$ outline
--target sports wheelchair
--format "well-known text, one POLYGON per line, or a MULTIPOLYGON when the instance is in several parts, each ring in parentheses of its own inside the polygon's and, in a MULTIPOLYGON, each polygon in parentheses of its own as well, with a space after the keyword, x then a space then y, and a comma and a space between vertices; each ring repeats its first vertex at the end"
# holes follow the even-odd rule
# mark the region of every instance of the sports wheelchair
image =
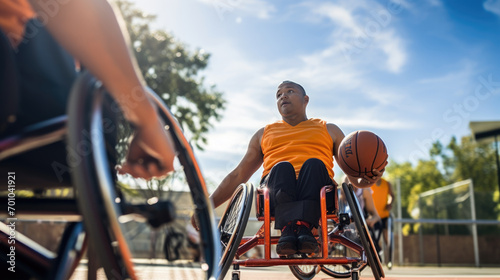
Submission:
POLYGON ((234 193, 219 223, 219 228, 223 250, 222 257, 219 263, 220 271, 219 279, 223 279, 232 264, 233 265, 232 280, 240 280, 239 266, 254 267, 288 265, 291 271, 296 278, 304 280, 313 278, 320 270, 330 276, 337 278, 350 278, 356 280, 360 278, 360 273, 367 265, 371 268, 374 278, 378 280, 385 277, 383 270, 356 197, 350 184, 342 184, 342 190, 334 186, 326 186, 322 188, 320 195, 321 214, 319 230, 314 233, 320 244, 320 252, 311 254, 297 254, 293 256, 281 257, 271 257, 271 245, 277 244, 279 237, 271 234, 271 222, 275 219, 271 215, 269 189, 260 187, 255 194, 257 220, 263 221, 263 225, 254 236, 243 236, 251 208, 254 194, 254 189, 252 185, 247 183, 239 186, 234 193), (264 246, 264 258, 252 259, 243 259, 244 254, 258 245, 264 246), (327 211, 327 195, 331 192, 335 193, 334 208, 327 211), (353 221, 357 234, 351 231, 349 236, 349 225, 353 221))
MULTIPOLYGON (((177 212, 167 193, 160 197, 154 197, 136 202, 128 193, 132 184, 142 186, 150 182, 118 174, 114 166, 122 161, 128 148, 130 138, 134 133, 133 127, 126 121, 117 105, 99 81, 84 70, 74 83, 67 108, 69 114, 39 122, 14 133, 0 136, 0 172, 4 178, 0 183, 0 203, 4 209, 0 213, 0 256, 3 279, 69 279, 87 250, 88 266, 88 279, 96 279, 96 270, 102 266, 108 279, 138 279, 122 222, 127 217, 139 217, 154 228, 175 220, 177 212), (51 251, 16 231, 15 224, 25 219, 50 220, 54 219, 68 221, 56 252, 51 251), (60 187, 71 188, 75 193, 73 198, 52 198, 41 195, 45 191, 60 187), (21 195, 21 190, 32 190, 35 195, 28 197, 21 195), (6 266, 10 260, 15 267, 15 272, 9 272, 6 266)), ((207 279, 213 278, 218 272, 218 263, 221 251, 211 202, 208 198, 206 187, 192 149, 175 119, 162 101, 152 91, 149 97, 156 105, 157 111, 174 141, 178 157, 179 167, 185 174, 193 202, 192 210, 199 223, 201 250, 204 262, 201 266, 207 279)), ((4 65, 8 75, 5 81, 15 83, 15 77, 12 65, 4 65)), ((12 64, 11 53, 2 48, 1 58, 12 64)), ((14 96, 4 91, 0 97, 10 99, 14 96)), ((0 45, 9 44, 4 41, 0 45)))

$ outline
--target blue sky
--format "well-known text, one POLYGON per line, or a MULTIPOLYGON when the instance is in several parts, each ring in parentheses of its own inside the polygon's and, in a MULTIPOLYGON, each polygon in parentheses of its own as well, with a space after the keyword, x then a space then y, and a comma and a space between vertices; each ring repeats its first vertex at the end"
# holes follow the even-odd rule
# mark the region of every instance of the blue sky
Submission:
MULTIPOLYGON (((215 84, 224 93, 228 103, 223 119, 210 133, 205 151, 196 151, 203 172, 208 181, 216 184, 235 167, 245 152, 250 138, 258 129, 280 118, 276 108, 275 93, 277 85, 284 80, 293 80, 303 85, 311 99, 307 111, 308 117, 321 118, 336 124, 347 134, 355 130, 366 129, 376 133, 386 142, 391 160, 414 162, 420 158, 425 158, 431 142, 439 140, 446 144, 452 136, 460 137, 470 134, 469 121, 500 121, 500 0, 465 1, 415 0, 300 1, 230 0, 192 0, 176 1, 142 0, 136 2, 139 9, 158 16, 154 27, 169 31, 191 49, 202 48, 211 54, 209 68, 203 72, 207 85, 215 84)), ((251 180, 257 184, 261 170, 251 180)))

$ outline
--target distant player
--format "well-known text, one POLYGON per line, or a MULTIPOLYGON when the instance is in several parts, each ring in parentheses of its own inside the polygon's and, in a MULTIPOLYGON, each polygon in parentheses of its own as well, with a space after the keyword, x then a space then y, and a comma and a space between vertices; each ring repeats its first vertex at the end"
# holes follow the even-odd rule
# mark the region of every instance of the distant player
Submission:
POLYGON ((387 231, 387 225, 388 219, 390 215, 390 211, 392 208, 392 204, 394 200, 394 194, 390 183, 381 177, 375 184, 371 186, 373 200, 377 211, 381 219, 380 226, 383 232, 384 241, 387 245, 388 240, 387 231))

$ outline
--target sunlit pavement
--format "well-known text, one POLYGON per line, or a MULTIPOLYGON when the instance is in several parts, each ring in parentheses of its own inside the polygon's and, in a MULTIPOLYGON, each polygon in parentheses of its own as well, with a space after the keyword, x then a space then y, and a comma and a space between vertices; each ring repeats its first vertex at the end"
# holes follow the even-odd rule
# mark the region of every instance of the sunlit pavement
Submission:
MULTIPOLYGON (((493 268, 487 267, 480 268, 468 267, 400 267, 395 266, 391 271, 384 267, 387 280, 404 279, 417 280, 424 279, 428 280, 432 279, 447 280, 471 280, 479 279, 500 280, 500 267, 493 268)), ((178 280, 204 279, 203 273, 197 264, 177 262, 169 262, 162 260, 152 260, 134 259, 135 267, 139 279, 154 280, 163 280, 167 279, 178 280)), ((241 267, 241 280, 275 280, 296 279, 286 266, 277 266, 275 267, 253 268, 241 267)), ((83 262, 77 269, 70 280, 83 280, 87 279, 87 265, 83 262)), ((373 279, 369 266, 361 274, 361 280, 373 279)), ((335 279, 321 272, 314 277, 315 280, 328 280, 335 279)), ((106 279, 103 272, 99 270, 97 280, 106 279)), ((226 276, 225 280, 231 280, 231 269, 226 276)))

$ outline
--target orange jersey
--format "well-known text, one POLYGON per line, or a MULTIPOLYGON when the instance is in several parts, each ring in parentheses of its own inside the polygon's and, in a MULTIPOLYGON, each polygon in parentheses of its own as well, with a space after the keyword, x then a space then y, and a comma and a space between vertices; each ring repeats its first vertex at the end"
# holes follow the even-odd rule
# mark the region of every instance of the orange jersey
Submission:
POLYGON ((0 28, 3 32, 9 39, 13 45, 13 46, 17 46, 21 41, 25 31, 25 26, 28 21, 35 16, 35 13, 27 0, 6 0, 4 1, 0 1, 0 28))
POLYGON ((334 175, 333 168, 333 141, 327 130, 325 121, 318 119, 310 119, 300 123, 296 126, 292 126, 283 121, 278 121, 265 127, 261 142, 261 147, 263 154, 263 169, 264 167, 263 177, 268 174, 273 166, 282 161, 289 161, 294 167, 297 177, 302 166, 305 161, 311 158, 316 158, 322 161, 325 165, 332 179, 334 175))
POLYGON ((375 182, 375 184, 371 186, 372 194, 372 195, 377 212, 381 218, 385 218, 390 216, 390 211, 386 208, 388 200, 389 194, 389 185, 387 181, 383 179, 381 179, 381 183, 379 187, 375 182))

